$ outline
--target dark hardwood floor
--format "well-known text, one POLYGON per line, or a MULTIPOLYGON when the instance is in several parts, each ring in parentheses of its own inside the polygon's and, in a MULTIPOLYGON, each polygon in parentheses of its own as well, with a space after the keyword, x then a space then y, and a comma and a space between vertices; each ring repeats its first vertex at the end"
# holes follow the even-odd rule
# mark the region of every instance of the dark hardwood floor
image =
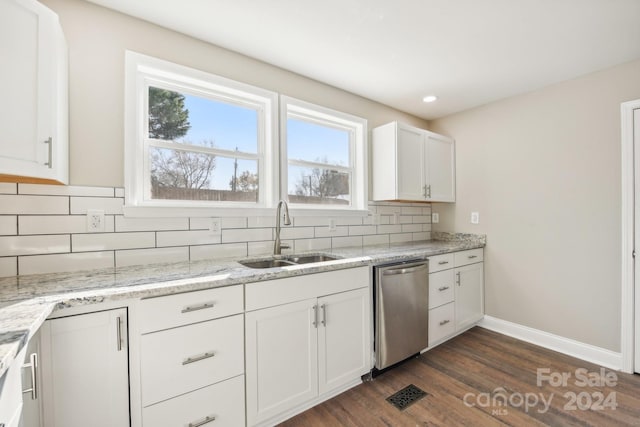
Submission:
POLYGON ((476 327, 438 347, 295 417, 285 422, 281 426, 361 426, 365 427, 386 426, 550 426, 640 426, 640 376, 621 373, 586 362, 484 329, 476 327), (412 383, 429 394, 401 412, 384 399, 412 383))

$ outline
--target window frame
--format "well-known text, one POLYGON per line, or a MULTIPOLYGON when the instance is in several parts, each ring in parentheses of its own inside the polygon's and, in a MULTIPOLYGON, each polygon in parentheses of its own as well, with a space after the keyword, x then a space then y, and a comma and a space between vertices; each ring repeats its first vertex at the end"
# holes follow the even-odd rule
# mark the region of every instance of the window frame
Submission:
POLYGON ((289 165, 308 167, 316 167, 337 170, 341 172, 350 172, 350 205, 346 205, 289 203, 293 213, 299 215, 332 214, 345 216, 350 214, 363 215, 368 215, 368 177, 367 144, 367 120, 356 116, 284 95, 280 95, 280 180, 281 198, 288 201, 288 179, 289 165), (345 166, 288 158, 287 124, 290 116, 294 118, 324 126, 350 131, 349 146, 349 166, 345 166))
POLYGON ((245 215, 249 209, 252 215, 270 214, 278 194, 278 111, 277 107, 278 97, 276 93, 219 76, 130 51, 125 51, 125 201, 124 214, 131 216, 226 216, 245 215), (148 93, 151 86, 227 103, 256 109, 258 120, 258 145, 256 154, 216 148, 201 147, 148 138, 148 93), (192 152, 200 152, 231 158, 257 160, 259 186, 257 202, 226 202, 154 199, 146 197, 150 189, 150 147, 177 149, 192 152))

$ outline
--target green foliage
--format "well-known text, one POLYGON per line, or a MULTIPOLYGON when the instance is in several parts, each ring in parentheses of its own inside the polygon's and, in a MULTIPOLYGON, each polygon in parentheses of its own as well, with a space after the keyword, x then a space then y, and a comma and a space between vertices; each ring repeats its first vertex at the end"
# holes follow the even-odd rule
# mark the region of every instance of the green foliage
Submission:
POLYGON ((189 111, 185 107, 185 97, 179 93, 153 87, 149 87, 149 137, 164 140, 174 140, 187 134, 191 126, 189 120, 189 111))

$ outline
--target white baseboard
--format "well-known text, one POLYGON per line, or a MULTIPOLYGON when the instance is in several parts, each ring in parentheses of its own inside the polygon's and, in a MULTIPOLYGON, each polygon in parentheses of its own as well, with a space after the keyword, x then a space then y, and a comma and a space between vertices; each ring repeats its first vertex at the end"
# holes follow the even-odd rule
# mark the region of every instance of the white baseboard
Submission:
POLYGON ((543 347, 612 369, 618 370, 622 370, 622 354, 560 336, 511 322, 485 315, 485 316, 478 326, 506 335, 543 347))

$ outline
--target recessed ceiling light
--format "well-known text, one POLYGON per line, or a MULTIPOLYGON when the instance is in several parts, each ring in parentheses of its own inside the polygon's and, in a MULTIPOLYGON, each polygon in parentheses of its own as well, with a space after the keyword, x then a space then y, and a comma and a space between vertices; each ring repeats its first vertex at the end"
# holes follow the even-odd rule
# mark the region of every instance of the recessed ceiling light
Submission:
POLYGON ((423 102, 428 103, 430 103, 435 101, 439 98, 435 95, 428 95, 423 98, 423 102))

